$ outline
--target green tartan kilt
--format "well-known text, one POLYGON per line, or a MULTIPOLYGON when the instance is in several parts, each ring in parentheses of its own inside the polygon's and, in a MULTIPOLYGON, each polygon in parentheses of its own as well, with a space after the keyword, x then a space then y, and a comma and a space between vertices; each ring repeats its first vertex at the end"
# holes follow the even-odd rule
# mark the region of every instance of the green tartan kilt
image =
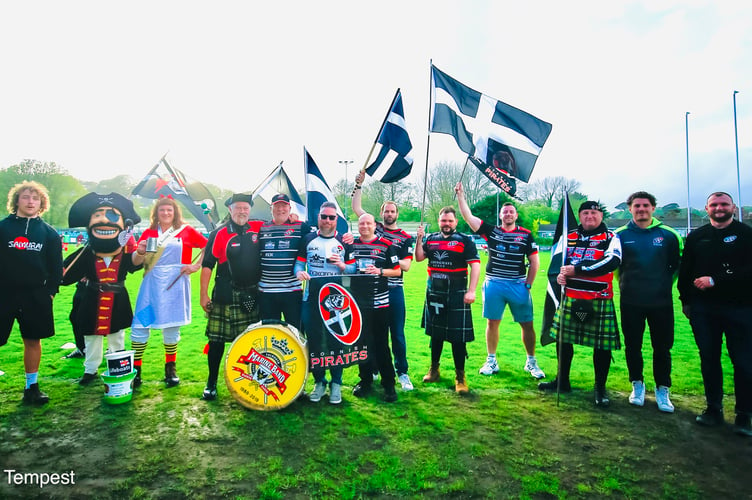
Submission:
POLYGON ((240 291, 233 289, 232 294, 232 304, 221 304, 213 303, 213 308, 209 313, 206 328, 206 335, 209 341, 213 341, 232 342, 252 324, 258 322, 260 316, 257 302, 252 312, 248 312, 246 308, 242 305, 242 295, 240 291))
POLYGON ((551 330, 551 336, 558 336, 560 331, 559 327, 560 315, 563 314, 562 342, 576 344, 604 350, 619 350, 621 346, 617 319, 613 299, 600 299, 586 301, 592 304, 593 312, 588 314, 586 320, 582 322, 573 310, 575 302, 583 299, 573 299, 565 296, 563 305, 555 313, 551 330))

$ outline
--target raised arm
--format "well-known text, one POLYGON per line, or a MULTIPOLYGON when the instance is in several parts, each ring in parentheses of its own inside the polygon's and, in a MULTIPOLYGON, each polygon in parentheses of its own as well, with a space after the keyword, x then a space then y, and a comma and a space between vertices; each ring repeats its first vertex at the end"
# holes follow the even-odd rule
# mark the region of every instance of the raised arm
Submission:
POLYGON ((467 223, 474 232, 478 230, 482 223, 481 219, 473 215, 469 206, 466 200, 462 184, 458 182, 455 187, 455 191, 458 201, 461 214, 466 223, 467 223))

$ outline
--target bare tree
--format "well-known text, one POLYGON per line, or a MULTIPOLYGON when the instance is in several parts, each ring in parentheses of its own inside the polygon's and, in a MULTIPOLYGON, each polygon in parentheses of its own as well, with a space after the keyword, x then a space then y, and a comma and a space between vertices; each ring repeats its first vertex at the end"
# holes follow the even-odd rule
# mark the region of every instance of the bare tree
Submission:
POLYGON ((449 205, 456 205, 454 187, 461 177, 468 202, 472 206, 487 196, 495 193, 496 189, 484 175, 470 163, 465 170, 464 165, 457 163, 442 161, 429 168, 426 186, 426 198, 425 219, 435 220, 441 207, 449 205))
POLYGON ((555 202, 562 197, 565 191, 572 193, 578 190, 582 184, 579 181, 561 176, 546 177, 518 187, 519 195, 526 200, 541 200, 548 208, 553 208, 555 202))

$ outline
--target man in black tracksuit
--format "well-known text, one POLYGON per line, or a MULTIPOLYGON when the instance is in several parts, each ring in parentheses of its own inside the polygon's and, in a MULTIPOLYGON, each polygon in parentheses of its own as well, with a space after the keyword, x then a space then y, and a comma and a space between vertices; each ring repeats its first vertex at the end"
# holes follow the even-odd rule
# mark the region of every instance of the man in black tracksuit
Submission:
POLYGON ((24 364, 26 379, 23 401, 29 404, 46 404, 50 398, 40 390, 38 384, 38 370, 41 358, 41 339, 54 336, 54 322, 52 308, 52 299, 57 292, 62 275, 62 242, 56 230, 39 218, 49 207, 49 197, 44 186, 35 182, 24 181, 11 188, 8 199, 9 216, 0 222, 0 347, 7 343, 14 321, 18 322, 24 345, 24 364))
POLYGON ((734 390, 736 401, 735 432, 752 438, 752 294, 749 289, 752 278, 752 228, 733 219, 736 208, 730 195, 717 191, 709 196, 705 207, 711 222, 691 232, 687 238, 679 273, 678 286, 684 314, 689 318, 700 356, 707 408, 696 420, 698 424, 708 426, 721 425, 724 421, 722 409, 723 383, 721 352, 724 334, 727 348, 734 370, 734 390))

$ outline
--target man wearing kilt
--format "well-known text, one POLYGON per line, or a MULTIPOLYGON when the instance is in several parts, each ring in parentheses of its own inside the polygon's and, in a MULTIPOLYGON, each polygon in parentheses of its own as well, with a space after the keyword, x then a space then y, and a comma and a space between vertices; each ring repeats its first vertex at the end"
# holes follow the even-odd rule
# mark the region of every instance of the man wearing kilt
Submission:
POLYGON ((422 323, 431 339, 431 366, 427 375, 423 377, 423 383, 434 383, 440 379, 439 367, 444 341, 451 343, 456 374, 455 389, 458 394, 465 394, 469 391, 465 377, 466 343, 475 340, 470 306, 475 300, 475 293, 480 273, 480 261, 475 243, 470 236, 456 232, 457 221, 456 212, 452 206, 441 208, 439 215, 440 232, 431 234, 423 241, 425 235, 423 225, 418 227, 415 257, 418 262, 428 259, 428 281, 422 323), (467 270, 470 265, 470 278, 468 287, 467 270))
POLYGON ((232 342, 251 324, 259 321, 259 313, 256 301, 258 284, 260 277, 260 247, 258 233, 261 222, 248 222, 253 199, 247 194, 234 194, 225 204, 229 206, 230 219, 226 224, 214 230, 210 235, 203 258, 200 282, 200 304, 208 316, 206 334, 208 341, 208 364, 209 372, 206 387, 203 392, 203 400, 215 400, 217 396, 217 381, 226 342, 232 342), (212 271, 216 265, 217 269, 211 299, 208 292, 212 271))
POLYGON ((571 392, 570 371, 574 351, 573 343, 594 348, 593 361, 595 376, 595 405, 605 407, 610 404, 606 392, 606 383, 610 367, 611 351, 620 349, 620 340, 613 299, 613 272, 621 263, 621 241, 603 224, 603 212, 598 202, 586 201, 579 208, 580 225, 568 234, 566 258, 556 281, 565 287, 565 298, 555 315, 551 332, 562 335, 557 344, 557 354, 559 363, 557 379, 539 384, 539 390, 550 391, 571 392))

